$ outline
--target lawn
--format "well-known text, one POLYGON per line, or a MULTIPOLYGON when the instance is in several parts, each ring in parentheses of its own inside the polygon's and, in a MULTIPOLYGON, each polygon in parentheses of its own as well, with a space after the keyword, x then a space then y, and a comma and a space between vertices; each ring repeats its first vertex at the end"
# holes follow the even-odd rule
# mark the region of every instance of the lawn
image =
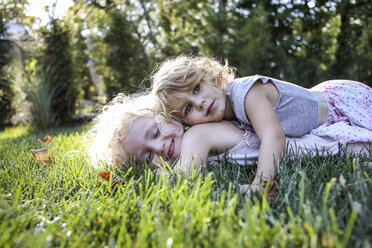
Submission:
POLYGON ((372 247, 372 154, 367 157, 343 155, 316 156, 312 158, 305 155, 300 158, 284 158, 281 167, 281 177, 278 186, 279 193, 273 201, 268 203, 262 193, 256 193, 250 198, 242 196, 237 187, 238 183, 248 183, 254 176, 254 167, 240 167, 230 161, 225 161, 218 166, 206 166, 201 176, 179 177, 168 178, 156 175, 142 167, 127 167, 121 171, 113 169, 109 171, 123 178, 125 183, 113 188, 110 182, 97 175, 97 171, 89 167, 89 162, 84 153, 84 137, 87 126, 52 129, 37 132, 25 127, 13 127, 0 131, 0 247, 225 247, 372 247), (49 148, 53 160, 47 164, 37 163, 30 149, 49 148), (53 137, 53 142, 41 142, 36 140, 48 134, 53 137))

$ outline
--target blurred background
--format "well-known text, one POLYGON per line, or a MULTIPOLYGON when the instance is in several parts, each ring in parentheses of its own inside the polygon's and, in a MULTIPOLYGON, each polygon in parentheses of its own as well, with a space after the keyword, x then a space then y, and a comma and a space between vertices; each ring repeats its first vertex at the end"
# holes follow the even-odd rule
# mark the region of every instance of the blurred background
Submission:
POLYGON ((141 91, 150 86, 149 77, 154 67, 168 57, 181 54, 210 56, 222 62, 226 61, 237 69, 237 76, 260 74, 282 79, 306 87, 310 87, 325 80, 342 78, 356 80, 372 86, 372 2, 368 0, 292 0, 221 0, 217 1, 175 0, 62 0, 58 1, 24 0, 0 0, 0 127, 24 123, 40 129, 79 122, 91 118, 98 109, 120 92, 130 93, 141 91))

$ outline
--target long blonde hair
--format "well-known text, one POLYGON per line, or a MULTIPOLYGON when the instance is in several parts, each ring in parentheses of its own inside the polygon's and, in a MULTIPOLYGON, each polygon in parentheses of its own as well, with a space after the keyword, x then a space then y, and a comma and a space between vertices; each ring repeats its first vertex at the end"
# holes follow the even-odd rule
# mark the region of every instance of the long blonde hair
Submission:
POLYGON ((160 122, 161 116, 156 114, 153 108, 154 104, 154 98, 152 94, 149 94, 133 97, 120 94, 109 103, 103 107, 102 111, 93 121, 93 127, 88 133, 92 140, 88 153, 90 157, 92 166, 96 168, 109 164, 115 164, 119 165, 127 160, 128 156, 122 146, 121 140, 128 132, 136 119, 143 117, 150 117, 155 119, 155 121, 160 122))
POLYGON ((206 57, 195 57, 182 55, 174 58, 171 58, 160 64, 158 68, 153 71, 152 78, 152 91, 156 97, 155 100, 156 107, 160 109, 169 119, 173 107, 169 104, 168 99, 173 93, 183 91, 191 86, 201 82, 209 82, 218 87, 224 89, 227 84, 231 82, 234 78, 235 69, 227 65, 227 63, 224 65, 213 59, 206 57))

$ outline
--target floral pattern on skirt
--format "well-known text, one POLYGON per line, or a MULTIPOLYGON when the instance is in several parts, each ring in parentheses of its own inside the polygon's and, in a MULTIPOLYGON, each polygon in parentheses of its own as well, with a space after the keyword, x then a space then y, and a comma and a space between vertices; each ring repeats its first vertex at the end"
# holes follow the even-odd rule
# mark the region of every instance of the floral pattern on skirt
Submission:
POLYGON ((357 142, 372 142, 372 88, 364 84, 358 82, 346 80, 330 80, 322 83, 314 87, 312 90, 323 91, 329 102, 328 122, 311 131, 312 134, 320 136, 325 136, 344 142, 348 142, 352 143, 357 142))

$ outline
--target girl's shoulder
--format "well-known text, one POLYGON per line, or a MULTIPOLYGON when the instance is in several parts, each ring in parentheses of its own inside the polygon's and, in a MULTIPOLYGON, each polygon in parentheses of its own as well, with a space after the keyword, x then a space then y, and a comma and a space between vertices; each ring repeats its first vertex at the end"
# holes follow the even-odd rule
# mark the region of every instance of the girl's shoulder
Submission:
POLYGON ((222 122, 216 122, 204 123, 195 125, 188 128, 185 133, 183 139, 191 139, 189 140, 196 139, 200 139, 208 137, 213 134, 217 131, 221 131, 225 129, 228 122, 224 121, 220 121, 222 122))
POLYGON ((229 143, 229 140, 235 140, 240 139, 244 134, 244 130, 240 129, 237 125, 232 122, 223 120, 219 122, 204 123, 192 126, 185 132, 182 143, 190 145, 203 145, 216 146, 217 143, 225 143, 225 142, 229 143))
POLYGON ((221 122, 206 123, 193 126, 185 132, 182 142, 181 149, 183 156, 191 154, 196 154, 206 158, 208 154, 218 154, 230 149, 236 146, 241 140, 244 134, 244 130, 240 129, 234 124, 232 122, 224 121, 219 121, 221 122))
POLYGON ((267 80, 265 79, 269 77, 267 77, 258 74, 247 76, 244 77, 236 78, 230 82, 230 84, 243 83, 247 83, 254 82, 258 80, 263 80, 261 79, 267 80))

